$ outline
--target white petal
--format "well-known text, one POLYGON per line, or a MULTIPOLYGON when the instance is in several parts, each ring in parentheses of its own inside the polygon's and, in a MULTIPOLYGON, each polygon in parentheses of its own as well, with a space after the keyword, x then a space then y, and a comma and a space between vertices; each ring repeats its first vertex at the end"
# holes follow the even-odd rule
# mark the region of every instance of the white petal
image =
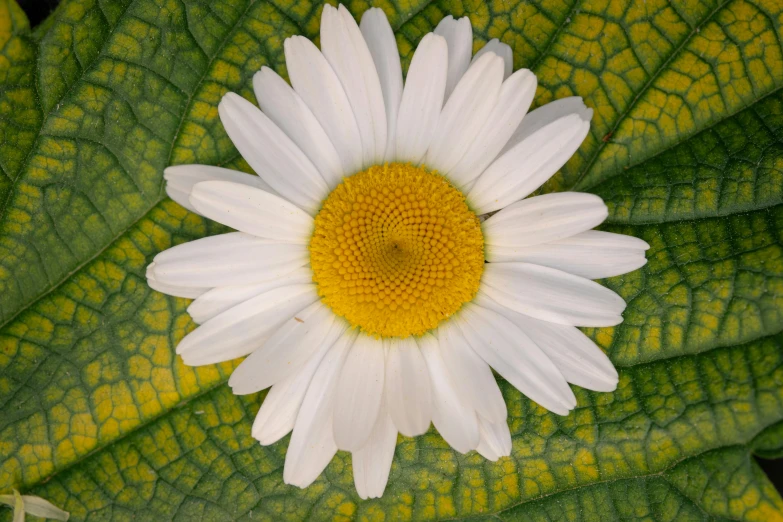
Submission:
POLYGON ((543 127, 561 118, 570 114, 579 115, 584 121, 590 121, 593 114, 593 110, 587 107, 581 97, 575 96, 560 99, 549 103, 527 114, 506 145, 501 153, 502 154, 514 147, 519 143, 543 127))
POLYGON ((274 332, 262 346, 251 353, 232 374, 228 383, 235 395, 243 395, 258 392, 286 378, 300 369, 322 344, 332 344, 342 333, 346 326, 344 321, 335 321, 336 316, 330 309, 319 301, 298 312, 295 317, 290 317, 277 327, 274 332))
POLYGON ((363 159, 364 167, 383 162, 387 138, 387 125, 385 109, 381 86, 372 56, 357 24, 346 8, 341 5, 336 9, 326 3, 322 11, 320 36, 322 53, 332 67, 340 81, 351 105, 362 141, 363 159))
POLYGON ((492 52, 473 63, 456 86, 441 112, 436 130, 426 156, 425 163, 430 167, 441 172, 447 173, 454 167, 482 129, 497 102, 503 80, 503 60, 492 52))
POLYGON ((489 445, 489 443, 482 438, 476 448, 476 450, 481 456, 490 461, 495 462, 500 458, 500 455, 496 452, 495 448, 489 445))
POLYGON ((397 439, 397 430, 382 400, 377 421, 367 442, 360 450, 352 452, 352 464, 355 484, 358 495, 363 499, 378 498, 382 496, 387 484, 397 439))
POLYGON ((542 321, 518 314, 518 323, 541 348, 557 366, 567 381, 591 390, 609 392, 616 390, 619 377, 616 370, 604 352, 591 340, 575 327, 555 324, 542 321))
POLYGON ((31 495, 20 495, 16 489, 13 489, 13 494, 4 494, 0 495, 0 504, 6 504, 14 509, 14 514, 13 522, 19 521, 25 522, 25 514, 44 519, 67 522, 71 514, 59 508, 43 498, 31 495))
POLYGON ((387 122, 387 142, 384 157, 386 161, 391 161, 396 157, 395 142, 397 118, 403 90, 403 79, 399 53, 393 31, 384 12, 379 8, 369 8, 362 16, 360 28, 376 68, 382 90, 387 122))
POLYGON ((209 288, 183 287, 163 284, 151 278, 147 278, 147 283, 149 287, 158 292, 176 297, 191 299, 194 299, 198 297, 209 290, 209 288))
POLYGON ((447 45, 445 39, 429 32, 420 42, 414 54, 408 72, 403 92, 398 115, 395 143, 397 161, 418 164, 424 156, 434 135, 443 103, 444 92, 446 81, 448 54, 447 45))
POLYGON ((490 52, 494 53, 503 59, 504 63, 504 79, 507 79, 512 74, 513 68, 513 53, 511 48, 508 44, 502 43, 495 37, 485 44, 473 57, 472 63, 485 53, 490 52))
POLYGON ((482 418, 479 418, 480 441, 476 450, 480 454, 489 460, 495 461, 502 457, 510 456, 511 452, 512 443, 510 431, 507 423, 492 423, 482 418))
POLYGON ((576 399, 565 379, 554 364, 530 338, 511 321, 494 311, 480 307, 474 304, 469 304, 463 307, 458 324, 473 349, 499 374, 518 390, 537 403, 555 413, 565 415, 576 406, 576 399))
POLYGON ((456 383, 449 373, 441 356, 437 341, 431 334, 425 334, 416 340, 429 370, 432 391, 433 407, 432 412, 433 424, 446 442, 457 451, 464 454, 476 448, 479 443, 479 430, 477 414, 461 397, 456 388, 456 383))
MULTIPOLYGON (((473 186, 475 185, 476 179, 474 179, 461 187, 461 191, 465 194, 469 193, 473 186)), ((479 220, 485 219, 486 216, 479 216, 479 220)))
MULTIPOLYGON (((13 517, 13 522, 25 522, 24 499, 15 488, 12 492, 13 494, 13 504, 11 504, 10 498, 7 502, 8 505, 12 505, 14 510, 13 517)), ((9 494, 8 497, 12 497, 9 494)))
POLYGON ((338 448, 348 451, 356 451, 366 443, 375 424, 381 402, 384 383, 384 350, 382 341, 366 335, 360 335, 352 347, 341 372, 336 393, 334 416, 334 439, 338 448))
POLYGON ((305 210, 314 214, 328 193, 328 188, 324 179, 309 159, 284 132, 277 127, 269 118, 254 105, 235 93, 227 93, 220 102, 218 109, 221 121, 233 143, 242 156, 258 175, 280 195, 305 210))
POLYGON ((272 193, 276 192, 259 176, 219 167, 195 164, 188 164, 169 167, 164 170, 164 177, 166 181, 166 190, 169 197, 192 212, 198 213, 191 204, 189 198, 193 187, 196 183, 219 180, 239 183, 272 193))
POLYGON ((475 300, 476 304, 496 311, 513 322, 535 342, 557 367, 568 382, 593 390, 607 392, 615 390, 618 382, 618 373, 609 359, 599 347, 576 327, 551 323, 532 318, 515 312, 488 298, 480 291, 475 300))
POLYGON ((447 172, 449 178, 456 184, 463 187, 478 177, 497 156, 525 115, 533 99, 536 90, 537 82, 535 75, 526 69, 520 69, 504 82, 501 87, 498 100, 475 139, 467 148, 465 153, 456 165, 447 172))
MULTIPOLYGON (((479 215, 500 209, 527 196, 539 187, 560 169, 579 147, 589 131, 589 120, 584 120, 579 114, 569 114, 541 128, 496 159, 480 176, 468 195, 468 201, 479 215)), ((525 124, 526 117, 521 124, 525 124)))
POLYGON ((154 270, 155 262, 149 264, 146 271, 146 277, 148 286, 154 290, 172 296, 193 299, 197 298, 210 290, 208 287, 188 287, 162 284, 155 279, 154 270))
POLYGON ((414 339, 410 337, 405 339, 390 339, 386 363, 385 386, 386 400, 391 417, 397 430, 405 436, 413 437, 425 433, 429 427, 431 419, 431 395, 430 384, 426 364, 414 339))
POLYGON ((273 385, 264 400, 253 423, 252 434, 262 445, 269 445, 279 440, 293 429, 302 402, 315 373, 324 357, 336 340, 336 336, 330 335, 323 340, 317 339, 315 350, 304 365, 297 371, 282 379, 273 385))
POLYGON ((333 436, 333 410, 335 390, 345 358, 356 336, 354 330, 347 330, 334 344, 319 365, 301 405, 287 450, 283 474, 284 482, 302 488, 309 486, 323 471, 337 451, 333 436))
POLYGON ((510 263, 487 263, 482 278, 482 290, 491 298, 500 304, 520 313, 546 321, 575 326, 613 326, 622 322, 621 314, 626 305, 623 299, 612 291, 592 281, 559 270, 527 263, 514 262, 510 263))
POLYGON ((323 128, 310 109, 296 92, 273 70, 265 66, 253 76, 254 92, 261 109, 302 151, 319 171, 331 190, 342 180, 344 175, 353 172, 344 172, 340 157, 323 128))
POLYGON ((465 17, 456 20, 450 15, 442 19, 433 33, 444 37, 448 45, 448 74, 444 101, 447 100, 467 70, 471 60, 473 39, 472 28, 469 18, 465 17))
POLYGON ((634 271, 646 264, 645 250, 650 246, 645 242, 632 236, 589 230, 576 235, 544 244, 524 247, 499 247, 488 244, 485 252, 489 261, 496 262, 521 261, 550 267, 590 279, 597 279, 616 276, 634 271))
POLYGON ((457 391, 472 408, 480 415, 494 422, 505 422, 507 415, 506 405, 496 381, 489 366, 470 345, 453 319, 441 325, 438 330, 439 351, 449 373, 454 381, 457 391))
POLYGON ((297 269, 283 276, 273 278, 263 282, 249 285, 225 286, 214 288, 200 295, 190 305, 187 310, 194 322, 200 324, 233 307, 258 295, 276 288, 293 285, 312 283, 313 273, 308 265, 297 269))
POLYGON ((358 126, 346 94, 335 72, 321 53, 311 41, 301 36, 293 36, 285 40, 284 47, 288 74, 294 88, 316 117, 334 146, 341 160, 343 173, 347 175, 360 171, 362 166, 362 144, 358 126))
POLYGON ((176 352, 181 355, 186 365, 199 366, 231 360, 248 354, 257 349, 275 330, 282 323, 318 299, 315 285, 294 285, 275 289, 255 297, 211 319, 184 337, 177 347, 176 352))
POLYGON ((487 249, 487 260, 495 263, 493 247, 521 247, 546 243, 569 237, 592 228, 603 222, 608 215, 608 209, 601 198, 592 194, 572 192, 565 192, 542 195, 522 200, 510 205, 487 219, 482 225, 487 249))
POLYGON ((161 283, 175 286, 212 287, 247 284, 264 281, 285 275, 306 264, 309 257, 306 245, 275 242, 240 232, 235 232, 204 238, 179 245, 158 254, 152 272, 156 280, 161 283))
POLYGON ((295 205, 273 194, 240 184, 224 181, 207 181, 195 184, 190 197, 191 204, 203 215, 234 229, 264 238, 285 242, 305 244, 309 242, 314 224, 312 217, 295 205))

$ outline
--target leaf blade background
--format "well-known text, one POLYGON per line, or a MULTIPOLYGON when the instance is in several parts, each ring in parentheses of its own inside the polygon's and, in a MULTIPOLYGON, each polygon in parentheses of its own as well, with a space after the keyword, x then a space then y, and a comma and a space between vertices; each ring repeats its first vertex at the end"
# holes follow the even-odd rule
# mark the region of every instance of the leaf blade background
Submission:
MULTIPOLYGON (((379 501, 359 502, 351 486, 350 459, 341 453, 317 484, 303 491, 281 484, 285 442, 263 449, 249 437, 249 427, 262 396, 236 399, 223 385, 233 365, 188 369, 173 356, 173 345, 192 326, 184 313, 186 302, 151 292, 143 282, 144 268, 154 254, 174 244, 223 230, 162 199, 161 169, 170 163, 203 162, 247 170, 216 119, 217 100, 228 89, 253 99, 248 78, 264 63, 285 74, 281 51, 284 36, 299 33, 316 38, 320 4, 307 2, 180 2, 65 0, 42 29, 31 30, 15 3, 0 3, 10 22, 2 35, 4 55, 12 65, 0 86, 0 107, 21 107, 31 97, 38 102, 0 121, 6 151, 0 195, 0 287, 0 484, 16 484, 73 512, 74 519, 259 518, 463 518, 497 513, 502 518, 610 517, 775 519, 783 512, 782 501, 749 456, 752 451, 773 455, 783 447, 781 395, 781 165, 781 8, 773 2, 434 2, 385 4, 406 64, 417 41, 446 14, 471 16, 476 47, 496 36, 514 47, 516 67, 530 66, 540 77, 537 104, 577 93, 596 109, 593 130, 578 154, 543 190, 580 189, 600 194, 612 210, 606 229, 637 235, 652 244, 644 270, 603 282, 630 301, 624 324, 616 328, 587 331, 620 368, 621 386, 615 394, 594 394, 576 388, 580 409, 565 419, 548 414, 503 383, 515 443, 512 458, 492 465, 476 455, 456 456, 434 432, 415 440, 400 438, 387 494, 379 501)), ((369 5, 354 1, 348 6, 358 15, 369 5)))

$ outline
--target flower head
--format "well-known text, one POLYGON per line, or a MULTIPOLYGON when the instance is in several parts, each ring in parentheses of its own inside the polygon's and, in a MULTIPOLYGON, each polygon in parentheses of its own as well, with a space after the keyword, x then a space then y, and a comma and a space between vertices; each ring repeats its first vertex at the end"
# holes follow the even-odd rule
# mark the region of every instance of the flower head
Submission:
POLYGON ((339 449, 351 451, 356 489, 362 498, 381 496, 386 486, 398 433, 416 437, 433 425, 457 452, 477 451, 492 461, 511 453, 506 407, 491 369, 541 406, 564 416, 577 405, 569 383, 600 391, 613 391, 619 378, 607 356, 575 327, 619 325, 625 301, 591 279, 620 275, 644 266, 647 243, 631 237, 591 230, 608 216, 601 198, 577 192, 528 197, 567 162, 587 135, 592 114, 579 97, 562 99, 526 114, 536 91, 536 78, 529 70, 512 71, 512 49, 494 39, 473 56, 470 21, 448 17, 418 43, 405 82, 392 29, 380 8, 367 10, 358 26, 346 8, 325 5, 321 21, 321 50, 302 36, 284 42, 290 84, 265 67, 252 80, 260 108, 231 92, 219 104, 220 119, 234 144, 258 176, 202 165, 183 165, 166 169, 167 194, 186 208, 238 230, 174 247, 157 255, 146 274, 151 287, 168 294, 195 299, 187 310, 199 327, 185 337, 176 349, 187 365, 206 365, 248 355, 228 381, 236 394, 249 394, 271 387, 251 430, 262 444, 272 444, 293 430, 284 467, 284 481, 302 487, 313 483, 339 449))

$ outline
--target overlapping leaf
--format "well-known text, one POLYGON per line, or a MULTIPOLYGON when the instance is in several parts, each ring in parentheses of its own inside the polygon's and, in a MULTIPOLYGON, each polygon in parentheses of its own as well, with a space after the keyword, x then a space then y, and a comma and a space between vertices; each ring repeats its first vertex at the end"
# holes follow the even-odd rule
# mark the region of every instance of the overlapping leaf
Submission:
MULTIPOLYGON (((578 93, 597 111, 591 133, 576 157, 544 188, 595 191, 611 205, 610 229, 642 237, 652 245, 643 271, 603 281, 630 302, 622 326, 588 331, 620 368, 620 387, 610 395, 576 390, 580 406, 567 418, 548 413, 502 382, 515 443, 512 456, 493 464, 474 454, 456 455, 434 431, 415 440, 400 437, 387 493, 379 500, 360 502, 352 486, 350 458, 341 452, 314 486, 302 491, 282 484, 282 467, 287 439, 263 449, 250 436, 250 424, 264 394, 238 399, 224 385, 233 364, 191 369, 174 356, 173 346, 193 326, 185 313, 187 302, 152 292, 144 282, 144 267, 156 253, 174 244, 223 230, 162 197, 162 169, 169 164, 199 162, 246 169, 217 119, 217 101, 229 89, 251 98, 250 77, 264 64, 285 74, 281 43, 292 33, 317 38, 320 3, 241 0, 64 0, 49 20, 32 31, 14 0, 1 0, 0 13, 0 409, 0 491, 14 487, 48 499, 71 512, 74 520, 446 519, 488 516, 514 520, 709 519, 773 520, 783 518, 783 502, 750 457, 753 452, 776 457, 783 451, 783 68, 783 6, 776 0, 683 1, 425 1, 380 3, 391 19, 406 64, 418 40, 446 14, 471 16, 477 48, 496 36, 514 47, 516 67, 531 67, 539 76, 538 104, 578 93)), ((348 6, 358 15, 370 5, 355 0, 348 6)))

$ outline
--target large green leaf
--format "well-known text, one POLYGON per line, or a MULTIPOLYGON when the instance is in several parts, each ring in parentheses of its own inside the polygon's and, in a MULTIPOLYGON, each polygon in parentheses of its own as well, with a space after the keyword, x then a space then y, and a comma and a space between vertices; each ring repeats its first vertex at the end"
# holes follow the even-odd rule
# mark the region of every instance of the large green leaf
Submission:
MULTIPOLYGON (((250 425, 263 395, 235 398, 224 384, 234 364, 194 369, 183 365, 172 348, 193 326, 185 312, 187 301, 156 294, 145 285, 144 268, 156 253, 178 243, 224 230, 164 199, 161 170, 169 164, 197 162, 247 169, 217 119, 217 102, 228 89, 252 98, 250 76, 264 64, 285 74, 281 43, 291 33, 317 37, 320 3, 281 0, 65 0, 45 23, 33 30, 13 0, 0 2, 0 493, 15 487, 66 508, 75 520, 385 519, 526 518, 537 520, 688 519, 783 520, 783 501, 750 456, 783 454, 783 4, 778 0, 548 0, 384 2, 406 64, 418 40, 447 14, 472 18, 476 48, 496 36, 515 48, 515 67, 531 67, 539 77, 538 104, 577 93, 595 110, 594 126, 581 150, 543 190, 578 189, 600 194, 612 209, 606 229, 639 236, 650 242, 649 263, 641 271, 603 281, 629 302, 622 326, 587 331, 621 370, 618 391, 608 394, 575 389, 580 406, 567 418, 550 414, 501 381, 514 441, 512 456, 492 464, 474 453, 463 456, 452 451, 434 431, 416 439, 400 437, 386 493, 380 500, 360 501, 353 488, 349 456, 340 452, 317 483, 304 491, 282 484, 282 466, 288 439, 264 449, 250 437, 250 425)), ((359 16, 369 5, 357 0, 348 7, 359 16)))

